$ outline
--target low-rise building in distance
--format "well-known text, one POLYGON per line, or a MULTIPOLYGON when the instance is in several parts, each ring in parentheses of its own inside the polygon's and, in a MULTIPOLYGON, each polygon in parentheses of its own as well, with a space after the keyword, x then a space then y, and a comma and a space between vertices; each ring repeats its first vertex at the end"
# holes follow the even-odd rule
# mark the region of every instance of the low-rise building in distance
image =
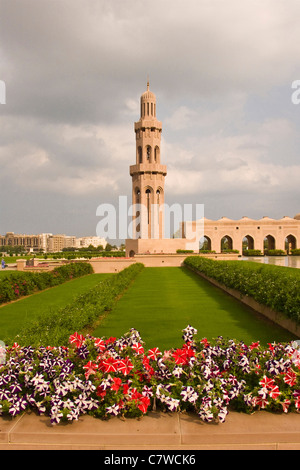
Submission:
POLYGON ((20 247, 24 248, 24 251, 33 252, 48 252, 52 253, 61 251, 68 248, 76 249, 85 248, 92 246, 96 248, 101 246, 105 249, 107 243, 106 239, 95 236, 78 237, 61 234, 44 233, 35 235, 21 234, 16 234, 13 232, 8 232, 4 235, 0 235, 0 248, 13 248, 20 247))

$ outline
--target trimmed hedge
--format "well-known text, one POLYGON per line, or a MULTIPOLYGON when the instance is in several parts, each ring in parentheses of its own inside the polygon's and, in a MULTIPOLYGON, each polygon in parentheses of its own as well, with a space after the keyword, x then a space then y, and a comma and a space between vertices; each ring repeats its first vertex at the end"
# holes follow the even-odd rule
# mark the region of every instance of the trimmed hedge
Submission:
POLYGON ((36 272, 13 272, 8 274, 0 280, 0 304, 19 299, 21 297, 29 295, 37 291, 43 290, 47 288, 59 285, 69 280, 93 273, 94 272, 92 267, 89 263, 83 262, 81 263, 74 263, 68 264, 55 268, 51 271, 38 273, 36 272))
POLYGON ((251 297, 261 304, 281 313, 285 316, 300 324, 300 270, 295 268, 290 268, 272 265, 261 264, 249 261, 220 261, 196 257, 188 257, 185 261, 185 265, 208 276, 226 287, 238 290, 242 295, 251 297))
POLYGON ((266 251, 266 254, 269 256, 286 256, 286 252, 284 250, 276 249, 273 249, 266 251))
POLYGON ((144 267, 142 263, 135 263, 127 268, 103 280, 96 286, 85 293, 75 298, 73 302, 66 306, 55 311, 47 311, 37 319, 23 328, 18 336, 12 340, 7 339, 6 342, 9 343, 16 341, 23 346, 41 346, 46 344, 50 346, 67 346, 69 337, 75 331, 80 331, 93 323, 105 312, 111 310, 114 304, 144 267))
POLYGON ((243 255, 246 256, 261 256, 263 255, 261 251, 262 250, 249 249, 244 251, 243 250, 243 255))

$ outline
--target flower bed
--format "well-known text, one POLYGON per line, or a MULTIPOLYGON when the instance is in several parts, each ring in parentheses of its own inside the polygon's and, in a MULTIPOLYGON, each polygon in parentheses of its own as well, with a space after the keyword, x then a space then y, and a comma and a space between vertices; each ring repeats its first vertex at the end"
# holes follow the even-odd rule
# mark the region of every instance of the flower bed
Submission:
POLYGON ((120 338, 97 338, 90 336, 84 337, 76 332, 70 336, 68 347, 20 347, 17 343, 5 351, 6 359, 0 370, 0 409, 2 415, 15 416, 29 409, 49 416, 52 424, 76 420, 84 413, 103 419, 113 416, 140 417, 156 407, 166 412, 193 411, 205 422, 224 422, 230 409, 248 412, 263 409, 276 412, 300 411, 300 352, 295 344, 269 344, 267 349, 255 343, 248 346, 241 342, 219 338, 211 342, 206 339, 196 341, 194 337, 197 331, 189 325, 183 332, 183 347, 162 352, 158 348, 146 349, 138 331, 133 329, 120 338))

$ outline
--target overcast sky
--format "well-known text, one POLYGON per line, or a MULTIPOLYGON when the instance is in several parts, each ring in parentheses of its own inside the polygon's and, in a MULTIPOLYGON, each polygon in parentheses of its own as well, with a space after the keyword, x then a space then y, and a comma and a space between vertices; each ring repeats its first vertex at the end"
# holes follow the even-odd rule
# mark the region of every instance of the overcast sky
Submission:
POLYGON ((157 96, 157 116, 163 125, 161 160, 168 168, 165 186, 167 204, 182 203, 204 204, 205 217, 215 219, 225 216, 236 220, 244 216, 258 219, 266 215, 278 219, 286 215, 291 217, 300 212, 300 106, 292 103, 292 83, 300 78, 300 0, 86 0, 0 0, 0 79, 6 83, 6 104, 0 104, 0 196, 0 232, 33 233, 49 232, 80 236, 96 234, 98 205, 106 203, 117 204, 119 195, 127 195, 131 204, 131 180, 128 167, 135 162, 134 122, 139 120, 139 98, 146 89, 147 74, 150 78, 150 88, 157 96))

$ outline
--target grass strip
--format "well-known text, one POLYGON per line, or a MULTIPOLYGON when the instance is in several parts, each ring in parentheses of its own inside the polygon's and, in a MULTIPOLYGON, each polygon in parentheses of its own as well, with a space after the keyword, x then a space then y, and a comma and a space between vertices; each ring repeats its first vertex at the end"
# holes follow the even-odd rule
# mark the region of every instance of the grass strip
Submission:
POLYGON ((269 307, 275 311, 280 313, 300 324, 300 270, 295 268, 291 268, 273 265, 261 264, 249 261, 220 261, 196 257, 188 257, 185 261, 186 265, 201 272, 207 276, 218 281, 224 286, 238 290, 242 295, 251 297, 261 304, 269 307))
POLYGON ((90 263, 82 262, 72 263, 59 266, 50 271, 44 272, 12 272, 9 274, 0 276, 0 304, 6 303, 20 298, 45 289, 62 284, 68 280, 80 277, 94 272, 90 263))
POLYGON ((36 320, 39 316, 47 314, 49 315, 60 308, 64 307, 73 301, 77 297, 83 294, 101 282, 106 278, 114 274, 92 274, 71 280, 60 285, 43 290, 18 300, 0 306, 0 339, 7 343, 7 338, 13 338, 29 323, 36 320))
POLYGON ((64 307, 51 312, 46 312, 21 330, 18 336, 8 342, 15 341, 22 346, 63 346, 68 344, 69 336, 76 331, 79 332, 95 321, 102 314, 106 311, 111 310, 118 298, 127 288, 144 267, 141 263, 136 263, 120 272, 104 279, 103 281, 85 293, 79 296, 72 302, 64 307))
POLYGON ((181 268, 173 267, 165 267, 161 268, 145 268, 132 286, 122 297, 98 327, 93 331, 93 335, 97 337, 121 336, 124 332, 136 327, 148 347, 159 347, 165 349, 182 346, 182 339, 177 334, 189 324, 198 330, 198 337, 211 339, 220 336, 231 338, 250 344, 254 341, 261 341, 262 345, 275 341, 290 341, 296 338, 293 335, 255 313, 254 311, 185 267, 181 268))

